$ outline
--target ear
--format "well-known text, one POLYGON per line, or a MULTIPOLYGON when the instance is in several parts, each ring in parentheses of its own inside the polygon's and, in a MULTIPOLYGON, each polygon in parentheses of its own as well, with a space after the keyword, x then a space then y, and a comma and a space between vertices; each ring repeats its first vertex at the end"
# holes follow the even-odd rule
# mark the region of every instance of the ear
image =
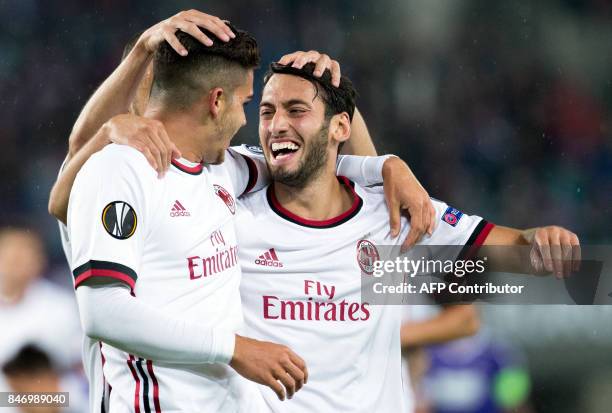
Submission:
POLYGON ((217 87, 210 90, 208 97, 208 109, 210 114, 213 119, 217 118, 222 111, 224 107, 225 101, 225 91, 221 87, 217 87))
POLYGON ((351 130, 351 123, 348 114, 345 112, 333 116, 330 123, 330 131, 332 138, 339 143, 348 140, 350 136, 351 130))

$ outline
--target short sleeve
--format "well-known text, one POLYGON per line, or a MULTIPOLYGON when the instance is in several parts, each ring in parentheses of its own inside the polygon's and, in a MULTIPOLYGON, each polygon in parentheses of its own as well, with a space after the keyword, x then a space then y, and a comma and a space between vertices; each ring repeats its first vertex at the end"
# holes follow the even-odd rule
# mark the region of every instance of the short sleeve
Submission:
MULTIPOLYGON (((68 229, 66 225, 62 221, 58 220, 58 225, 62 247, 64 253, 66 257, 69 266, 72 260, 71 257, 71 248, 70 239, 68 233, 68 229)), ((67 156, 62 163, 60 168, 58 172, 57 179, 60 176, 68 160, 67 156)))
POLYGON ((120 148, 111 146, 91 157, 78 174, 71 192, 68 211, 68 232, 71 242, 72 257, 71 266, 75 288, 90 278, 107 278, 122 282, 134 289, 141 260, 146 229, 146 185, 144 177, 149 175, 149 168, 142 168, 140 154, 126 147, 120 148), (140 168, 140 173, 135 172, 140 168))
POLYGON ((463 246, 463 248, 454 250, 459 252, 457 258, 472 258, 483 243, 494 225, 479 216, 466 214, 459 210, 443 202, 436 200, 432 200, 436 213, 436 224, 434 232, 431 237, 425 237, 420 244, 425 245, 454 246, 463 246))
POLYGON ((232 146, 227 150, 225 163, 235 185, 235 191, 238 196, 257 191, 265 186, 269 183, 266 161, 261 148, 257 146, 248 145, 232 146))

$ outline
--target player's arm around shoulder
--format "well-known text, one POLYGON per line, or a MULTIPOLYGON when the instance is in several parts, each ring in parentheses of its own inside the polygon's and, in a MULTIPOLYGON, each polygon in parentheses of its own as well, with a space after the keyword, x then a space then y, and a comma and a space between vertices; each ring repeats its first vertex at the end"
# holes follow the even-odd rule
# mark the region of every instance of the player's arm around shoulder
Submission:
POLYGON ((180 153, 174 144, 169 139, 162 124, 158 121, 129 114, 121 114, 112 118, 103 125, 92 139, 72 157, 68 157, 51 191, 48 206, 49 213, 62 222, 66 224, 69 198, 72 187, 78 173, 91 156, 100 151, 111 143, 130 146, 141 152, 161 177, 165 173, 173 157, 180 157, 180 153))

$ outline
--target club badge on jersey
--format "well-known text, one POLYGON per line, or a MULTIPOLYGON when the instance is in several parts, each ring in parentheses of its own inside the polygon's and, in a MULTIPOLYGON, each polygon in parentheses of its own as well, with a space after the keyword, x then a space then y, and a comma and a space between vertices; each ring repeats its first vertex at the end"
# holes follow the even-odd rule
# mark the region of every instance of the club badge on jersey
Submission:
POLYGON ((257 155, 263 155, 263 150, 260 146, 252 145, 245 145, 245 148, 250 152, 257 155))
POLYGON ((449 206, 446 210, 442 217, 442 221, 443 221, 452 226, 455 227, 463 215, 464 214, 460 211, 454 208, 449 206))
POLYGON ((215 184, 213 185, 215 193, 226 205, 232 214, 233 216, 235 213, 235 203, 234 199, 228 191, 220 185, 215 184))
POLYGON ((130 238, 135 233, 137 226, 137 216, 135 211, 127 202, 119 201, 114 201, 105 206, 102 213, 102 224, 107 233, 116 239, 123 240, 130 238))
POLYGON ((374 263, 380 259, 378 251, 376 247, 373 243, 368 240, 360 240, 357 244, 357 260, 362 272, 368 275, 372 275, 374 271, 374 263))

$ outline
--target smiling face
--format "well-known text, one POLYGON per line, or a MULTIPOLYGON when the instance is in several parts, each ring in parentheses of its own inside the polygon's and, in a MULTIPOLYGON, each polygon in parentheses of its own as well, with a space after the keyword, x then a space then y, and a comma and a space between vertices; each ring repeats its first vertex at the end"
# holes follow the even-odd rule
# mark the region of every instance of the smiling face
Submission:
POLYGON ((260 142, 264 152, 272 180, 294 187, 302 187, 320 174, 334 149, 334 145, 330 139, 330 119, 325 118, 325 105, 312 82, 297 76, 284 74, 274 74, 267 83, 264 89, 260 106, 259 127, 260 142))

